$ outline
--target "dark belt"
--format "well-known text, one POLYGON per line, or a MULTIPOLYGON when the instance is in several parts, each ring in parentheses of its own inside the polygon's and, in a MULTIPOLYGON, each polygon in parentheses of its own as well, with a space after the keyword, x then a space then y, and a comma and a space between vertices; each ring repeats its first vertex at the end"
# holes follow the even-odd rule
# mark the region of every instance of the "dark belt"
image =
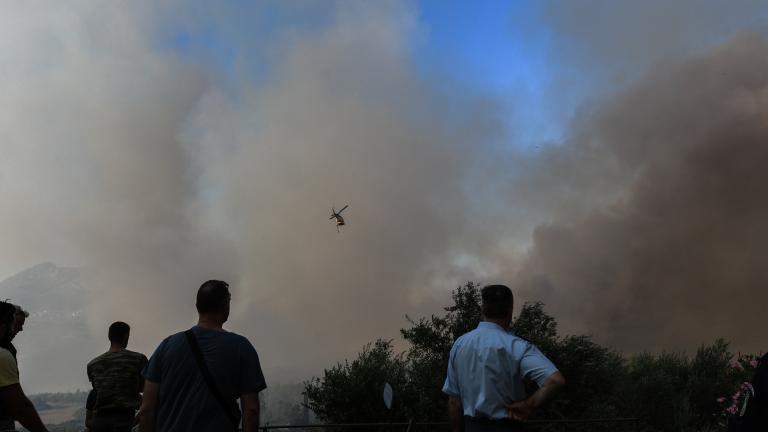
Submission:
POLYGON ((477 417, 464 416, 465 432, 514 432, 523 430, 524 424, 520 422, 509 419, 493 419, 477 417))

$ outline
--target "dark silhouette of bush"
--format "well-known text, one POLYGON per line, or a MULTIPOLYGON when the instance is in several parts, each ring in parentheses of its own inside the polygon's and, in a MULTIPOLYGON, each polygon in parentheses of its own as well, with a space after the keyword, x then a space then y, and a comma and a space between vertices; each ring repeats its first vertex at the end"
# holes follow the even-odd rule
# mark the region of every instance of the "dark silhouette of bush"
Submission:
MULTIPOLYGON (((614 349, 600 345, 587 335, 559 336, 556 319, 545 312, 543 303, 524 303, 512 326, 512 330, 538 346, 558 367, 566 377, 568 384, 565 390, 554 402, 537 413, 535 419, 641 417, 640 425, 623 426, 617 424, 569 426, 568 431, 607 431, 636 430, 651 431, 724 431, 716 398, 730 393, 745 378, 728 365, 733 358, 725 341, 721 339, 700 348, 692 359, 683 353, 644 353, 626 358, 614 349)), ((446 397, 441 390, 445 377, 450 349, 456 338, 475 328, 481 319, 479 285, 469 282, 453 291, 453 305, 445 308, 445 314, 416 320, 406 317, 411 326, 400 331, 410 346, 405 353, 394 353, 391 341, 379 341, 365 347, 356 360, 338 364, 306 384, 310 407, 320 419, 329 422, 369 422, 392 421, 443 421, 447 420, 446 397), (387 381, 395 388, 395 404, 390 412, 384 406, 381 390, 387 381)), ((562 430, 558 424, 536 428, 541 431, 562 430)), ((527 383, 528 391, 535 391, 535 383, 527 383)))

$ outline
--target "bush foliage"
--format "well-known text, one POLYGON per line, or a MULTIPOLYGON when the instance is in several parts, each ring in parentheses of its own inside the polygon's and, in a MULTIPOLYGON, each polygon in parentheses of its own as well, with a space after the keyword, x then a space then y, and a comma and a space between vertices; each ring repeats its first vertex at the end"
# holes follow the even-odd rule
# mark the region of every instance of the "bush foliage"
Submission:
MULTIPOLYGON (((559 335, 555 318, 547 314, 542 303, 525 303, 513 323, 513 332, 537 345, 558 367, 566 377, 568 385, 563 393, 551 404, 536 414, 537 419, 640 417, 640 425, 590 425, 583 430, 607 430, 678 431, 724 430, 724 418, 719 416, 717 398, 730 392, 747 378, 744 371, 730 366, 734 357, 723 339, 702 347, 690 358, 682 353, 647 353, 626 357, 612 348, 601 346, 586 335, 559 335)), ((445 314, 416 320, 406 317, 411 326, 401 330, 401 335, 410 345, 405 353, 395 353, 391 341, 379 340, 366 346, 356 359, 338 364, 306 383, 309 405, 321 420, 334 423, 406 421, 443 421, 447 419, 446 396, 441 392, 451 347, 456 338, 475 328, 481 319, 479 286, 470 282, 453 291, 453 305, 445 308, 445 314), (381 391, 387 381, 396 391, 391 411, 385 407, 381 391)), ((560 430, 553 426, 543 426, 536 430, 560 430)), ((535 384, 527 383, 528 391, 535 391, 535 384)), ((582 430, 572 426, 567 430, 582 430)))

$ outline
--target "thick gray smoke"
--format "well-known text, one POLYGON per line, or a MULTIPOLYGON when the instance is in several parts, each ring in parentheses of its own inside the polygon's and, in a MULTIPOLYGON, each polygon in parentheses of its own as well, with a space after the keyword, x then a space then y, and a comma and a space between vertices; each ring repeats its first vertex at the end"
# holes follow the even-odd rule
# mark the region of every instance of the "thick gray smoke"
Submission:
MULTIPOLYGON (((377 337, 396 337, 405 315, 438 308, 433 299, 450 263, 466 216, 462 178, 473 168, 473 155, 501 131, 491 111, 480 109, 474 116, 456 115, 454 107, 475 104, 459 91, 449 96, 439 96, 412 66, 407 38, 417 29, 411 10, 396 4, 340 8, 333 25, 308 37, 288 37, 273 60, 274 77, 259 86, 237 76, 233 85, 219 85, 214 72, 197 69, 157 47, 146 8, 126 4, 115 10, 84 3, 45 9, 9 8, 2 13, 8 57, 0 86, 5 97, 0 118, 3 127, 2 194, 5 205, 0 227, 6 245, 3 266, 7 274, 43 260, 86 268, 93 287, 86 306, 94 339, 101 340, 110 321, 123 320, 133 324, 132 348, 149 353, 162 338, 195 322, 194 291, 205 278, 223 278, 233 283, 235 304, 231 327, 253 339, 273 380, 285 369, 294 379, 316 372, 377 337), (339 234, 328 219, 331 207, 349 204, 346 228, 339 234)), ((99 352, 87 352, 79 358, 58 357, 60 375, 85 387, 84 363, 99 352)), ((27 355, 34 355, 35 334, 30 331, 19 337, 27 355)), ((60 388, 59 384, 27 382, 34 388, 60 388)))
MULTIPOLYGON (((193 319, 178 313, 194 304, 189 297, 176 299, 180 309, 174 311, 173 295, 209 276, 233 277, 233 266, 217 242, 206 238, 197 221, 195 175, 189 168, 191 157, 176 136, 207 86, 204 74, 158 52, 146 36, 152 29, 143 11, 133 3, 110 7, 89 2, 39 5, 31 1, 3 5, 0 15, 2 53, 0 125, 2 148, 0 191, 4 210, 0 214, 0 232, 4 241, 2 269, 6 275, 45 260, 85 267, 91 274, 91 294, 80 298, 88 314, 94 339, 104 344, 104 329, 112 320, 125 320, 134 325, 134 346, 147 351, 161 335, 149 333, 156 328, 166 332, 193 319)), ((51 373, 41 374, 21 367, 27 387, 36 390, 85 387, 84 362, 98 352, 80 352, 76 359, 69 350, 47 359, 51 373)), ((41 349, 35 343, 46 339, 30 330, 19 336, 22 355, 33 355, 41 349)), ((92 341, 70 340, 67 344, 93 347, 92 341)), ((37 317, 36 304, 24 304, 37 317)))
POLYGON ((351 353, 373 337, 395 337, 407 311, 419 307, 431 298, 435 275, 440 275, 457 238, 462 235, 465 201, 462 181, 475 159, 472 155, 496 132, 492 120, 457 118, 448 110, 462 95, 441 98, 410 68, 406 39, 414 24, 408 12, 387 10, 341 11, 336 26, 309 39, 294 42, 277 61, 274 81, 268 87, 251 89, 232 99, 218 92, 208 92, 194 114, 186 141, 204 164, 201 188, 210 192, 206 213, 217 229, 236 249, 238 276, 238 325, 253 329, 256 340, 265 346, 264 357, 273 363, 293 370, 309 361, 327 365, 341 353, 351 353), (331 208, 348 204, 347 225, 339 234, 328 219, 331 208))
MULTIPOLYGON (((448 95, 415 67, 410 39, 421 33, 416 11, 400 3, 341 3, 327 25, 280 35, 277 41, 241 41, 245 54, 256 44, 262 57, 243 59, 237 53, 231 68, 194 63, 159 41, 157 17, 176 13, 178 21, 194 21, 196 13, 170 1, 159 7, 137 1, 110 7, 83 1, 41 6, 33 2, 0 6, 0 94, 0 151, 0 233, 5 243, 1 272, 8 275, 43 260, 86 269, 91 287, 84 301, 92 339, 77 346, 95 346, 113 319, 132 323, 132 348, 149 353, 163 337, 194 322, 194 289, 206 278, 223 278, 233 283, 235 306, 229 327, 253 339, 270 379, 301 379, 357 351, 361 345, 378 337, 396 337, 406 314, 438 313, 454 287, 469 279, 517 281, 526 300, 545 300, 567 331, 590 331, 625 349, 672 347, 724 336, 752 349, 758 341, 747 334, 753 310, 760 287, 759 248, 764 243, 759 165, 764 159, 766 48, 760 39, 740 39, 706 57, 680 66, 666 66, 604 103, 583 110, 562 146, 547 147, 536 155, 515 152, 516 143, 504 143, 506 119, 498 101, 481 97, 457 84, 448 95), (330 207, 348 204, 346 228, 338 234, 329 218, 330 207), (679 322, 678 330, 655 337, 662 318, 679 322), (263 60, 269 73, 253 78, 252 65, 263 60), (527 258, 533 226, 553 222, 537 229, 527 258)), ((42 383, 22 368, 27 384, 37 390, 87 386, 82 368, 99 351, 60 355, 42 383)), ((42 327, 31 326, 20 338, 21 352, 32 356, 42 327)))
POLYGON ((741 349, 765 350, 765 339, 759 330, 768 296, 763 250, 768 239, 767 216, 768 171, 763 167, 768 159, 768 42, 758 37, 742 37, 706 56, 673 66, 657 68, 648 77, 582 116, 564 152, 599 154, 604 158, 595 165, 612 165, 630 184, 614 202, 589 210, 584 217, 567 217, 535 229, 534 244, 518 280, 527 297, 544 300, 557 317, 564 319, 566 328, 594 333, 599 339, 628 350, 688 348, 721 336, 731 340, 741 349))

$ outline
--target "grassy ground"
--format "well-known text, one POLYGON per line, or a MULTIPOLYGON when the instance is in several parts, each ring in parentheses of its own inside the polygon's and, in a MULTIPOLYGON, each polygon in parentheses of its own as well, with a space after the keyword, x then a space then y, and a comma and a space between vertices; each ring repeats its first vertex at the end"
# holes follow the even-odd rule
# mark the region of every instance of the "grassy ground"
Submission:
POLYGON ((69 403, 50 403, 50 409, 39 411, 41 418, 45 424, 57 424, 72 420, 73 420, 78 412, 83 407, 79 404, 69 403))

